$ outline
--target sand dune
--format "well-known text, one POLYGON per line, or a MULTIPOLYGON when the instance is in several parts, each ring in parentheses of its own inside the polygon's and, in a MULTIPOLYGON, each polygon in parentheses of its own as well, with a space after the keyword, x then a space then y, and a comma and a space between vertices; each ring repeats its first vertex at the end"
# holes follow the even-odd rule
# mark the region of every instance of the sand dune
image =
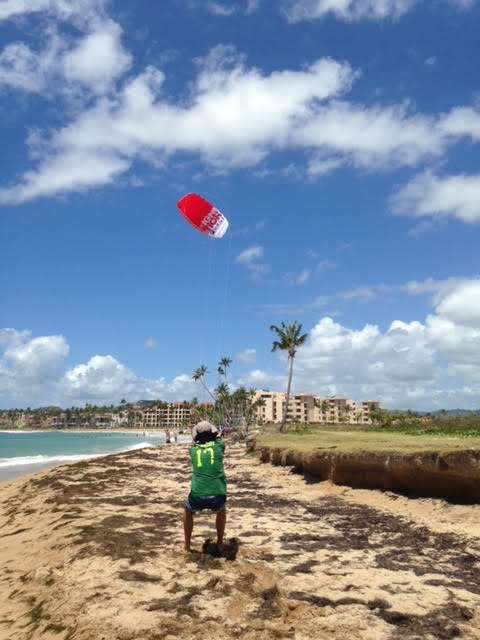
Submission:
POLYGON ((206 639, 341 639, 480 638, 480 506, 452 505, 436 499, 414 500, 392 494, 311 482, 285 468, 262 464, 237 444, 228 449, 229 506, 226 557, 213 557, 214 518, 210 513, 196 516, 193 538, 194 554, 182 553, 181 506, 190 484, 186 445, 141 450, 62 467, 28 478, 0 486, 1 507, 0 518, 0 640, 115 640, 206 639))

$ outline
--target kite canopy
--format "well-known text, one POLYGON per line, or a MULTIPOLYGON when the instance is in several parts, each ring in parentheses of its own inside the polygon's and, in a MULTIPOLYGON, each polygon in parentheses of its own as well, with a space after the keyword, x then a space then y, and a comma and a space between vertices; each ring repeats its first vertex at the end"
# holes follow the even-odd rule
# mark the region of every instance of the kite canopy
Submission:
POLYGON ((190 193, 181 198, 176 205, 184 218, 194 227, 203 234, 220 239, 225 235, 229 225, 228 221, 222 213, 207 201, 196 194, 190 193))

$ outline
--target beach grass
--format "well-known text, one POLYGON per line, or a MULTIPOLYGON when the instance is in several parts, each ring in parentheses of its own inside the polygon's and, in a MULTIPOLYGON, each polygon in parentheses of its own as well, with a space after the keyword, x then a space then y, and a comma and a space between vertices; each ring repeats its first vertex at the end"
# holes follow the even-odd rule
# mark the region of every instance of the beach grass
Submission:
POLYGON ((276 432, 272 429, 267 429, 260 432, 256 438, 258 446, 262 446, 296 450, 305 453, 317 450, 331 450, 338 453, 381 452, 397 453, 401 455, 418 452, 437 452, 443 454, 463 450, 471 450, 480 451, 480 436, 472 436, 445 434, 419 433, 415 435, 392 431, 368 430, 361 430, 355 427, 330 428, 317 425, 309 425, 304 430, 299 427, 287 426, 287 431, 283 433, 276 432))

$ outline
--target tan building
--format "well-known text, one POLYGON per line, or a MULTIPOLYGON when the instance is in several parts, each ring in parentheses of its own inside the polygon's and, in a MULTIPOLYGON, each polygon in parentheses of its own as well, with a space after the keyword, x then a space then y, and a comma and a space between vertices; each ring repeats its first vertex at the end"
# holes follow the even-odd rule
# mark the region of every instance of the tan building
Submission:
MULTIPOLYGON (((287 422, 314 423, 324 422, 336 424, 345 423, 371 424, 370 410, 379 410, 379 403, 375 401, 367 401, 359 402, 337 397, 324 397, 307 394, 290 395, 287 413, 287 422)), ((262 398, 263 404, 257 408, 257 419, 267 423, 279 423, 282 419, 286 396, 286 393, 263 391, 257 391, 253 397, 252 402, 262 398)))
MULTIPOLYGON (((142 410, 143 420, 143 426, 146 428, 166 428, 171 429, 185 427, 191 420, 192 408, 188 403, 180 402, 166 404, 164 403, 152 406, 142 410)), ((212 406, 211 403, 204 403, 205 406, 212 406)))

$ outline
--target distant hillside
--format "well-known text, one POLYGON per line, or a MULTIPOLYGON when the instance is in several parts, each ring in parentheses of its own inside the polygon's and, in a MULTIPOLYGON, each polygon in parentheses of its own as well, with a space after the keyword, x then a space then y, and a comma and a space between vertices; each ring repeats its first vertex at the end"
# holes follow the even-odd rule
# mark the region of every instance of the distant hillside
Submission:
MULTIPOLYGON (((447 409, 446 414, 450 416, 458 416, 467 415, 471 414, 480 415, 480 409, 473 410, 455 409, 453 410, 448 410, 447 409)), ((443 412, 438 411, 437 412, 433 412, 433 415, 439 415, 443 412)))
MULTIPOLYGON (((423 416, 428 415, 437 416, 441 415, 452 416, 461 416, 474 414, 475 415, 480 415, 480 409, 464 410, 466 409, 454 409, 452 410, 439 410, 427 412, 428 411, 420 411, 412 412, 418 415, 423 416)), ((393 410, 388 413, 408 413, 408 410, 393 410)))

